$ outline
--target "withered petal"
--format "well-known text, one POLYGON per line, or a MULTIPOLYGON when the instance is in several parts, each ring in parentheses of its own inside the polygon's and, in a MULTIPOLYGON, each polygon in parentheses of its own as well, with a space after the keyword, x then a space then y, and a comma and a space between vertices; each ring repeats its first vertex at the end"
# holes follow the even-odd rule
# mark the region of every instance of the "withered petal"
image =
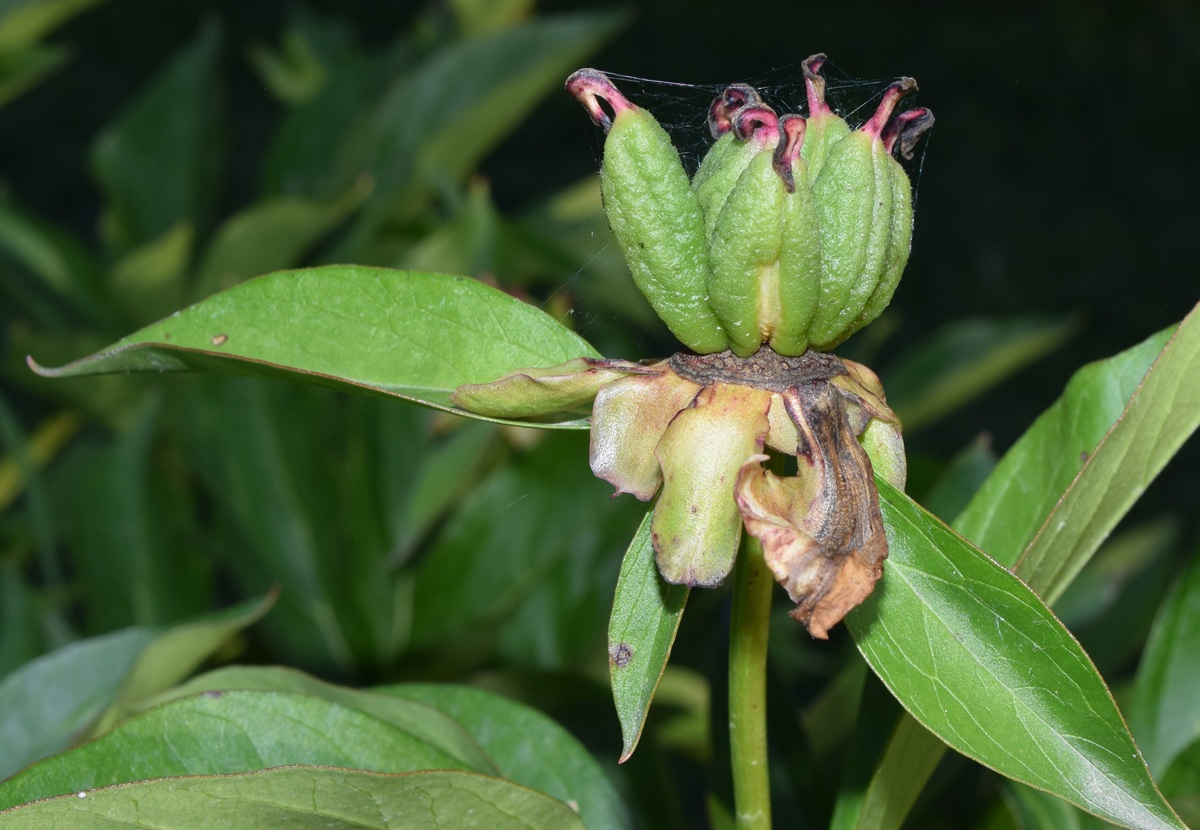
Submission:
POLYGON ((649 367, 628 361, 577 358, 552 367, 517 369, 490 383, 460 385, 451 396, 451 401, 457 406, 470 412, 490 417, 513 418, 536 417, 582 406, 592 399, 604 384, 631 374, 649 372, 649 367))
POLYGON ((667 582, 692 586, 720 585, 731 570, 740 540, 742 523, 734 496, 734 482, 746 458, 761 451, 768 429, 767 416, 771 393, 761 389, 716 382, 704 388, 696 398, 693 407, 677 413, 655 449, 664 477, 663 491, 654 510, 651 530, 659 571, 667 582))
POLYGON ((739 471, 736 489, 738 507, 746 527, 763 545, 765 562, 797 606, 791 615, 804 624, 815 638, 827 639, 829 629, 869 595, 881 574, 887 548, 870 460, 856 439, 841 395, 824 382, 790 388, 782 394, 803 441, 805 452, 799 456, 797 477, 781 478, 760 467, 765 455, 752 458, 739 471))
POLYGON ((651 375, 631 375, 608 383, 599 390, 593 407, 590 446, 590 466, 596 476, 614 485, 617 494, 630 493, 642 501, 651 499, 662 481, 661 468, 654 450, 676 414, 690 405, 702 387, 665 368, 662 372, 651 375))

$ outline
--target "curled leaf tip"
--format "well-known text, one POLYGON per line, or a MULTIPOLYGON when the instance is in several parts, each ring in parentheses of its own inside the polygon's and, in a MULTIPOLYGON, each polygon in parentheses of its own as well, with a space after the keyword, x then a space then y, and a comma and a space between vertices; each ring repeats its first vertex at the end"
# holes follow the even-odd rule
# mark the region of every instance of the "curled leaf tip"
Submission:
POLYGON ((636 108, 617 88, 606 75, 594 69, 585 68, 576 71, 569 76, 565 84, 566 90, 581 103, 588 112, 594 122, 607 132, 611 128, 614 118, 624 111, 636 108), (611 116, 601 103, 606 104, 612 111, 611 116))

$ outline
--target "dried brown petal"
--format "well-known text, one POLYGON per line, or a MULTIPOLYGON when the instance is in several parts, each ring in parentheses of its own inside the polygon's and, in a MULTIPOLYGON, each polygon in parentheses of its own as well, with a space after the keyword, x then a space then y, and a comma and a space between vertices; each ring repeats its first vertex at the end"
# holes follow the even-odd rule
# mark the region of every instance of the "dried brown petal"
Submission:
POLYGON ((762 541, 765 561, 797 606, 791 616, 803 623, 814 637, 826 639, 828 630, 870 594, 881 573, 887 548, 870 459, 858 443, 841 393, 826 382, 813 382, 788 389, 782 395, 801 437, 798 476, 782 479, 759 467, 762 455, 745 464, 739 474, 736 489, 738 506, 748 531, 762 541))

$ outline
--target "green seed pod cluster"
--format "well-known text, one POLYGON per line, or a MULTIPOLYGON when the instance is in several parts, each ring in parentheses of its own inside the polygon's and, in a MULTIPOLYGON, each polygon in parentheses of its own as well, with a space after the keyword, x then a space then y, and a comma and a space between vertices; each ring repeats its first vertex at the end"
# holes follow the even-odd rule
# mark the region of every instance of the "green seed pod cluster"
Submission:
POLYGON ((820 68, 826 57, 818 54, 804 62, 809 114, 778 116, 751 86, 733 84, 714 100, 707 121, 716 140, 690 182, 670 139, 650 114, 626 101, 606 77, 594 70, 579 70, 566 85, 607 131, 601 180, 606 212, 638 285, 667 325, 688 348, 702 355, 728 349, 745 358, 766 345, 785 357, 831 349, 878 316, 889 303, 908 259, 912 227, 911 187, 906 173, 892 155, 895 148, 910 159, 914 142, 934 121, 927 109, 893 115, 898 101, 917 87, 908 77, 888 87, 875 114, 855 131, 826 104, 820 68))

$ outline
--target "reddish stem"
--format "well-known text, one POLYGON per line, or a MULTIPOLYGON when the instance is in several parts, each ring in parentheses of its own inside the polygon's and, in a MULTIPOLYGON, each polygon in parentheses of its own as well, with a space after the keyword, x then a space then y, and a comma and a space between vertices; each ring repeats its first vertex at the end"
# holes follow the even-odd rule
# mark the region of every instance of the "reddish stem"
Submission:
POLYGON ((891 117, 897 103, 906 95, 917 90, 917 84, 914 78, 904 77, 888 87, 874 115, 860 129, 873 138, 879 138, 891 117))

